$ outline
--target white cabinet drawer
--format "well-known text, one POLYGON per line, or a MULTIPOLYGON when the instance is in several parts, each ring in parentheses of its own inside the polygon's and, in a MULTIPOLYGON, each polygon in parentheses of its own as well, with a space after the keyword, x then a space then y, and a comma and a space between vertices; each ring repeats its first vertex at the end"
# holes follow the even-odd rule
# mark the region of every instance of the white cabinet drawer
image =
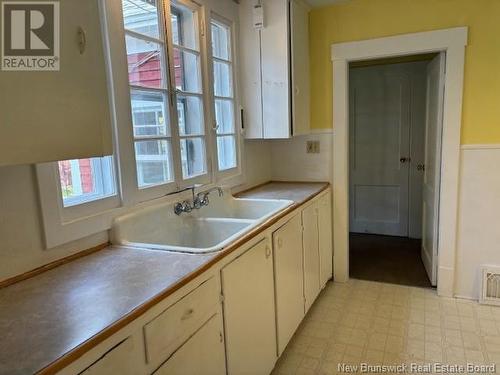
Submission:
POLYGON ((146 356, 148 363, 155 363, 166 359, 190 336, 198 329, 212 316, 217 312, 218 296, 215 278, 211 278, 170 307, 144 326, 144 331, 146 350, 146 356))

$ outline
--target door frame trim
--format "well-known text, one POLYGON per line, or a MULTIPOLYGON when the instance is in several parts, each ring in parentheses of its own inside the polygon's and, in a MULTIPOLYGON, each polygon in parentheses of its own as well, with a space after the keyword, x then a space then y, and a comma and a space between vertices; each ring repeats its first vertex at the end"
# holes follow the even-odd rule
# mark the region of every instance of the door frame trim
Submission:
POLYGON ((444 97, 439 220, 438 267, 438 295, 453 297, 454 291, 458 198, 460 155, 460 146, 465 50, 467 43, 468 27, 458 27, 433 31, 414 33, 359 41, 331 44, 331 56, 333 68, 333 126, 334 130, 333 145, 333 219, 334 245, 334 280, 345 283, 349 278, 349 171, 348 167, 349 155, 349 82, 348 75, 350 62, 364 60, 438 52, 446 52, 445 92, 444 97))

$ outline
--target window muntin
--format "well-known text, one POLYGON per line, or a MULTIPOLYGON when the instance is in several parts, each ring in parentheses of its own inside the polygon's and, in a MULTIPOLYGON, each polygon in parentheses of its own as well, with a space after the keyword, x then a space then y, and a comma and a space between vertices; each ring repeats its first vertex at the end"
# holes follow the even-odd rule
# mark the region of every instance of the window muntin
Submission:
POLYGON ((219 171, 225 171, 237 167, 237 137, 236 132, 234 107, 235 109, 233 74, 233 62, 231 48, 231 26, 217 19, 211 19, 211 31, 213 67, 214 103, 215 109, 217 156, 219 171))
POLYGON ((102 199, 117 195, 116 182, 113 163, 113 157, 109 156, 108 157, 79 159, 62 161, 57 162, 63 207, 70 207, 102 199))
POLYGON ((179 132, 182 176, 184 180, 207 174, 206 165, 206 144, 203 99, 203 89, 201 75, 201 59, 198 24, 198 16, 197 12, 177 2, 171 2, 171 16, 174 69, 176 94, 176 106, 179 132))

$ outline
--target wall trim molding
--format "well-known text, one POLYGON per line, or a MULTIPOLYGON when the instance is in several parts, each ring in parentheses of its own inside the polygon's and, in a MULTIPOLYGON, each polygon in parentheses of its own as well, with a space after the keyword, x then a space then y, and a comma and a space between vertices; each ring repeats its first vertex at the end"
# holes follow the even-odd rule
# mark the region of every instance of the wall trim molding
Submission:
POLYGON ((464 145, 461 145, 461 149, 464 150, 476 150, 495 149, 500 149, 500 144, 468 144, 464 145))
POLYGON ((321 134, 333 134, 333 129, 331 128, 327 128, 329 129, 311 129, 310 131, 310 135, 321 134))
POLYGON ((460 151, 465 50, 467 43, 468 27, 459 27, 432 31, 399 35, 367 40, 333 44, 331 48, 333 75, 333 126, 335 133, 333 140, 333 223, 335 260, 334 265, 334 279, 341 282, 349 280, 349 189, 348 149, 349 143, 349 106, 348 83, 349 62, 436 52, 446 52, 445 94, 443 116, 442 165, 439 214, 438 277, 438 294, 453 297, 456 265, 458 206, 460 167, 460 151))

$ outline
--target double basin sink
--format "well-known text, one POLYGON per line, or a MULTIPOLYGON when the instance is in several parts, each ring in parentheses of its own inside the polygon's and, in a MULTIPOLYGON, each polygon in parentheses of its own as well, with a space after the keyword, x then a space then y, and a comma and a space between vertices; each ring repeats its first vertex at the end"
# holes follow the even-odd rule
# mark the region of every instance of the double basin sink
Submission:
POLYGON ((293 201, 288 200, 235 198, 229 194, 219 197, 214 194, 211 198, 209 205, 193 211, 189 213, 175 214, 172 203, 164 203, 142 209, 116 219, 112 229, 112 240, 114 244, 150 249, 187 253, 210 253, 222 250, 229 244, 284 209, 293 204, 293 201))

